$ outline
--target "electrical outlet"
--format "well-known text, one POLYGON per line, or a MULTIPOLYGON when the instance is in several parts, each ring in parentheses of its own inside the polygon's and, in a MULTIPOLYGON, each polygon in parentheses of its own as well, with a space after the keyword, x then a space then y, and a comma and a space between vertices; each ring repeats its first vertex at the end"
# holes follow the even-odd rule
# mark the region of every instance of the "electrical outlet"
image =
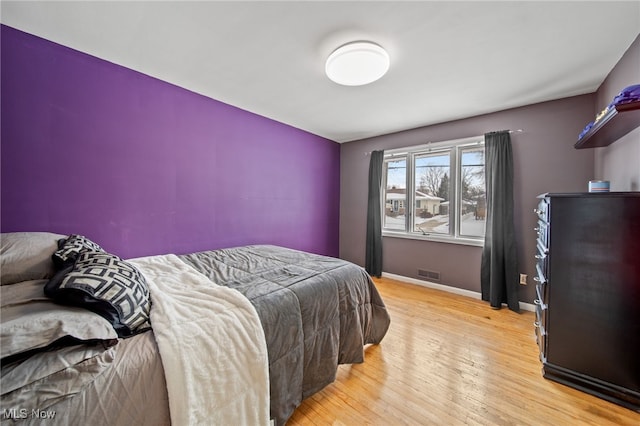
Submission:
POLYGON ((520 274, 520 279, 519 283, 522 285, 527 285, 527 275, 525 274, 520 274))

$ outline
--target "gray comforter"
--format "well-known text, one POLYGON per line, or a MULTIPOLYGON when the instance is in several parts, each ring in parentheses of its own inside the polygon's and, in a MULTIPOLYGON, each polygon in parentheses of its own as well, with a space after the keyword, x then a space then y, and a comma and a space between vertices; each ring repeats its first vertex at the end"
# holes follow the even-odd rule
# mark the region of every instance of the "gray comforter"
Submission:
POLYGON ((179 256, 184 261, 208 277, 217 284, 236 289, 248 298, 255 307, 264 329, 268 351, 271 404, 271 415, 278 425, 283 425, 302 401, 335 380, 338 364, 364 362, 364 344, 380 342, 389 327, 390 319, 383 302, 368 274, 362 268, 343 260, 272 246, 246 246, 237 248, 209 251, 179 256))

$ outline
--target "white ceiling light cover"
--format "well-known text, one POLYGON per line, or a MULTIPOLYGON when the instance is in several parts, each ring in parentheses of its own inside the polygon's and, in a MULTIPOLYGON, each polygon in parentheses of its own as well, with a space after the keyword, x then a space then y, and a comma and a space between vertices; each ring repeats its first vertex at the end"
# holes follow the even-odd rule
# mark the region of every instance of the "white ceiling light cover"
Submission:
POLYGON ((371 42, 359 41, 346 44, 335 50, 328 58, 326 62, 325 69, 327 76, 336 83, 348 86, 357 86, 371 83, 381 78, 389 69, 390 62, 388 53, 380 46, 371 42))

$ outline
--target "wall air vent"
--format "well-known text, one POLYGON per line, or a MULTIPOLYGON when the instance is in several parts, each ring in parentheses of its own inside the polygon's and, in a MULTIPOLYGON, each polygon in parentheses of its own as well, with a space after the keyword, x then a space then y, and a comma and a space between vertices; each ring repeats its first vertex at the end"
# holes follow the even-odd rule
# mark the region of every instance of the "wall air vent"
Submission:
POLYGON ((441 276, 440 272, 431 271, 423 269, 418 269, 417 276, 421 279, 429 281, 439 282, 441 280, 441 276))

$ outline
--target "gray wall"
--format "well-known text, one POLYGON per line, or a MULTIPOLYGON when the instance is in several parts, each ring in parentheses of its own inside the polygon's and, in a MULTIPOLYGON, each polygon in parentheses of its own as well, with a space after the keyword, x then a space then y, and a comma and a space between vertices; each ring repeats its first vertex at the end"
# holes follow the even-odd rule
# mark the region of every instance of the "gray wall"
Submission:
MULTIPOLYGON (((611 181, 611 191, 640 191, 640 128, 638 128, 607 147, 595 149, 595 178, 611 181)), ((614 97, 625 87, 636 84, 640 84, 640 37, 639 35, 605 80, 598 90, 595 108, 596 114, 609 104, 614 97)))
MULTIPOLYGON (((588 94, 494 113, 343 144, 341 146, 340 257, 364 266, 369 153, 373 150, 389 149, 473 136, 504 129, 524 129, 523 133, 512 134, 515 174, 515 222, 518 247, 519 270, 529 275, 529 285, 520 287, 520 300, 530 302, 534 300, 535 288, 532 278, 534 274, 535 236, 533 229, 537 224, 532 211, 537 204, 536 195, 546 192, 585 192, 594 171, 594 150, 577 150, 573 148, 579 133, 593 117, 595 94, 588 94)), ((442 284, 479 292, 481 248, 454 244, 383 237, 383 271, 417 279, 417 269, 422 268, 441 272, 442 284)))

